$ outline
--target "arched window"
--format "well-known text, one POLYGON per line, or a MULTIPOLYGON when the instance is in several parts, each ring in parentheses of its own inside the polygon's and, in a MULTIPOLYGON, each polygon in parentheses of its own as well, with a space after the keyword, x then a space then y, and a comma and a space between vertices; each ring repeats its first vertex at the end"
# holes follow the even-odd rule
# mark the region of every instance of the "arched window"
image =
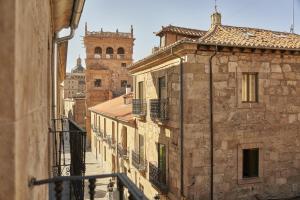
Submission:
POLYGON ((108 47, 106 50, 106 54, 113 54, 114 52, 113 53, 113 48, 112 47, 108 47))
POLYGON ((106 58, 111 59, 113 58, 113 54, 114 52, 112 47, 108 47, 106 50, 106 58))
POLYGON ((119 47, 117 50, 117 58, 120 59, 124 59, 125 57, 125 51, 123 47, 119 47))
POLYGON ((96 47, 94 51, 95 54, 102 54, 102 50, 101 47, 96 47))
POLYGON ((120 47, 117 49, 117 54, 125 54, 125 52, 124 48, 120 47))
POLYGON ((94 51, 94 57, 97 58, 101 58, 102 51, 101 47, 96 47, 94 51))

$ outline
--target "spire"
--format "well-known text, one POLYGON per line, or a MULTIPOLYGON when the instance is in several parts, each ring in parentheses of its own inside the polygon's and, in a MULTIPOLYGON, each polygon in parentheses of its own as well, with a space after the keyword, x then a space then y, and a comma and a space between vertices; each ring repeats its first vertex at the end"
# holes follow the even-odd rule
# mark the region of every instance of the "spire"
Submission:
POLYGON ((133 25, 131 25, 131 36, 133 39, 133 25))
POLYGON ((77 59, 77 66, 81 66, 81 61, 80 54, 77 59))
POLYGON ((87 22, 85 22, 85 36, 87 33, 87 22))

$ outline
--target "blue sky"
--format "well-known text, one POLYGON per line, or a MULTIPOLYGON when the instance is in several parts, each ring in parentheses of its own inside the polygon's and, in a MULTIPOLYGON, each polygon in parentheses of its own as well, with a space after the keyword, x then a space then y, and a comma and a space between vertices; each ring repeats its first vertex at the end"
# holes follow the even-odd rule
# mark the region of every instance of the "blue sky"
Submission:
MULTIPOLYGON (((85 51, 83 43, 84 29, 85 22, 88 22, 88 30, 93 31, 100 31, 101 27, 105 31, 114 31, 118 28, 122 32, 129 32, 132 24, 134 28, 135 43, 134 50, 134 60, 136 61, 150 54, 152 47, 159 45, 159 39, 152 33, 161 29, 161 27, 169 24, 199 29, 207 30, 210 25, 210 16, 214 9, 214 0, 86 0, 85 6, 82 15, 78 29, 76 31, 75 36, 69 43, 67 67, 68 72, 75 65, 78 55, 85 59, 85 51)), ((218 8, 222 15, 222 24, 237 26, 255 27, 280 31, 289 31, 292 20, 292 0, 217 0, 218 8)), ((300 34, 300 0, 295 0, 295 33, 300 34)))

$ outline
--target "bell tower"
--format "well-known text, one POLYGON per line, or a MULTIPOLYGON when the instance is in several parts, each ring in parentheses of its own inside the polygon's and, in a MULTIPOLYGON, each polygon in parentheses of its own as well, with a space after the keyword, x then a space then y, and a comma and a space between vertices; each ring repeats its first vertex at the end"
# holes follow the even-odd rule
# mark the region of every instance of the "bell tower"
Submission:
POLYGON ((86 23, 85 28, 84 44, 86 51, 86 72, 85 70, 86 78, 86 125, 88 136, 90 138, 90 114, 88 108, 96 105, 100 103, 121 95, 125 93, 126 86, 132 84, 132 79, 127 70, 127 66, 133 62, 133 48, 134 44, 133 29, 131 25, 130 32, 121 32, 117 29, 115 32, 103 31, 103 29, 97 32, 92 31, 88 31, 87 25, 86 23))

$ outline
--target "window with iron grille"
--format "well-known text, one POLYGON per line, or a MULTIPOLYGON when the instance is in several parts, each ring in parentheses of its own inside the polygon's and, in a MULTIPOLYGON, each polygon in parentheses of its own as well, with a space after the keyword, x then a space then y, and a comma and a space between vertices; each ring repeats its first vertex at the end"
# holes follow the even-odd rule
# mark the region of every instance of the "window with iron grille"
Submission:
POLYGON ((243 73, 242 76, 242 102, 258 102, 258 73, 243 73))

